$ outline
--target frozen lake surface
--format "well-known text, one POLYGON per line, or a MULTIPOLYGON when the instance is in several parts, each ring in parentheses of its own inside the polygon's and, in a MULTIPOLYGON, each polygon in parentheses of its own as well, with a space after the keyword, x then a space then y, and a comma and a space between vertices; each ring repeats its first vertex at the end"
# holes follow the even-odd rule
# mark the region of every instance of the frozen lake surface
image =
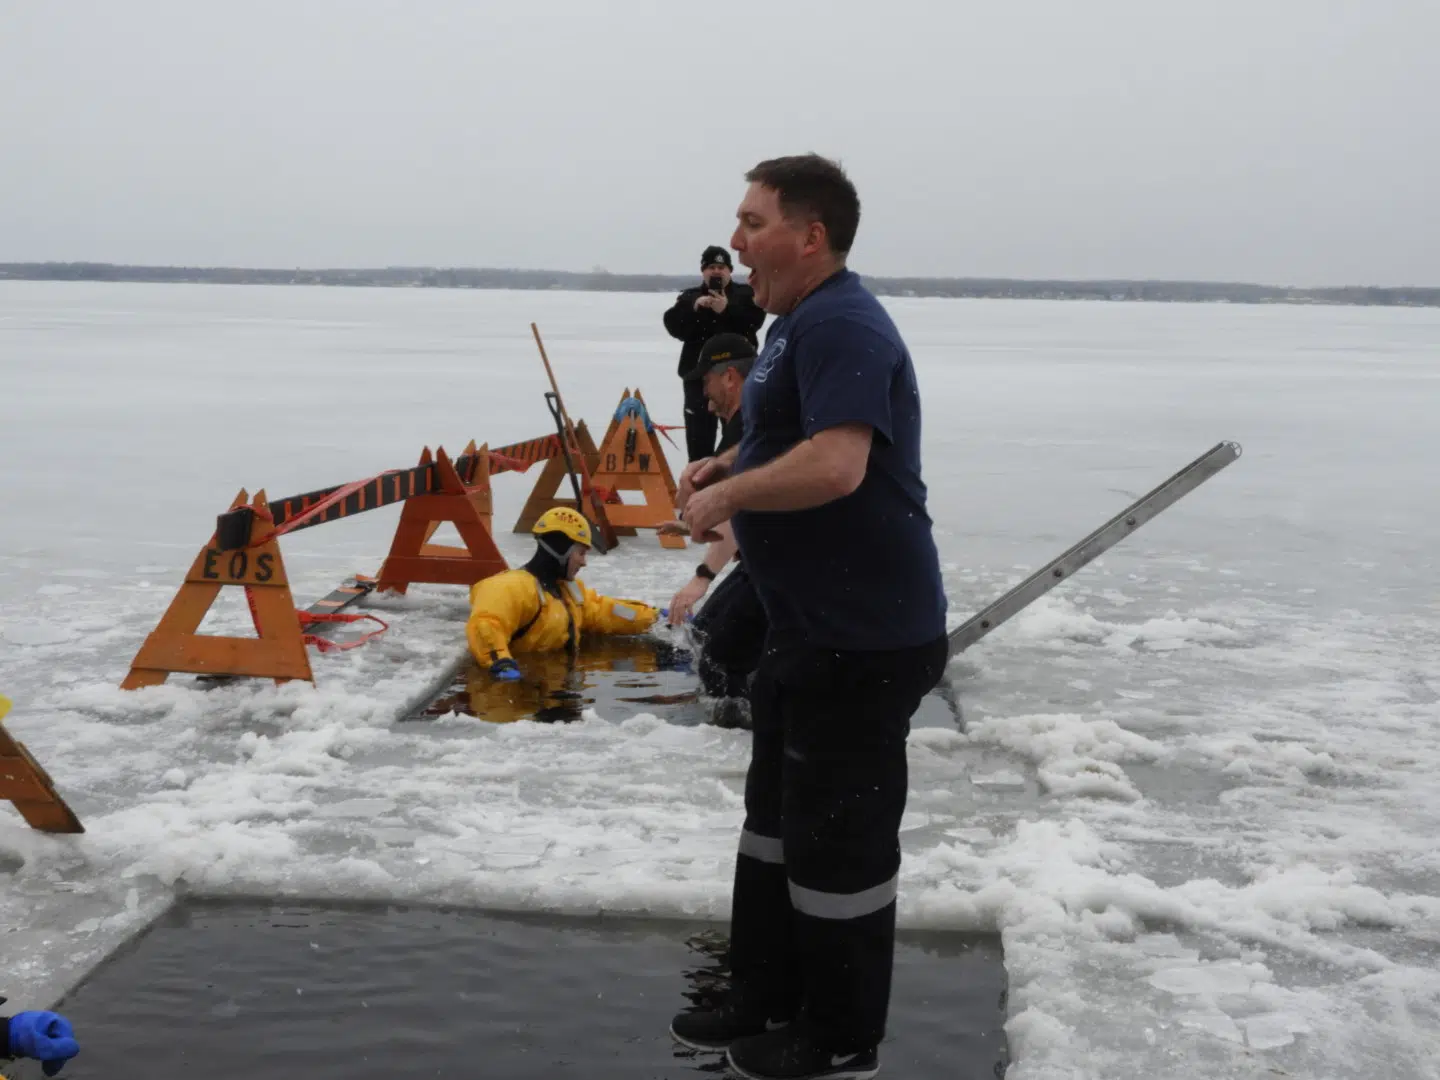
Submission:
MULTIPOLYGON (((1242 443, 1242 459, 951 665, 965 728, 927 727, 914 733, 899 920, 910 929, 1000 932, 1006 955, 1012 1078, 1435 1076, 1440 1053, 1440 503, 1440 310, 887 300, 915 354, 926 410, 926 477, 956 623, 1221 438, 1242 443)), ((19 1005, 48 1002, 184 891, 190 894, 411 902, 534 911, 724 919, 739 820, 747 733, 611 713, 570 724, 396 723, 453 673, 463 653, 463 590, 426 586, 373 604, 392 629, 360 650, 312 657, 317 686, 244 682, 202 694, 186 676, 141 693, 116 688, 220 513, 241 486, 282 496, 414 463, 423 445, 501 444, 546 433, 545 383, 528 324, 539 323, 572 413, 600 429, 626 387, 640 386, 659 422, 680 422, 676 346, 659 327, 668 296, 0 282, 0 692, 16 701, 8 725, 44 763, 89 829, 82 837, 43 837, 0 808, 0 987, 19 1005)), ((393 507, 294 535, 283 542, 297 603, 308 603, 352 572, 378 569, 399 512, 393 507)), ((640 537, 593 561, 585 579, 601 590, 666 602, 697 559, 640 537)), ((496 478, 496 537, 513 564, 531 545, 509 531, 534 475, 496 478)), ((216 629, 243 626, 243 602, 219 610, 216 629)))

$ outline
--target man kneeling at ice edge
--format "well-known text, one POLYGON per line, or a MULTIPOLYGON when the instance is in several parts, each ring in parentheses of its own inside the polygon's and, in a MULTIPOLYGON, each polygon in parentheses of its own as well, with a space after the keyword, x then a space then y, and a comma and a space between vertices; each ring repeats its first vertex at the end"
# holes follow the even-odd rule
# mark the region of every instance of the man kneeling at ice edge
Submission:
MULTIPOLYGON (((67 1061, 80 1052, 70 1021, 60 1014, 49 1011, 26 1011, 7 1018, 0 1015, 0 1060, 15 1058, 29 1058, 41 1061, 45 1076, 55 1076, 67 1061)), ((0 1004, 4 1004, 5 998, 0 996, 0 1004)))
POLYGON ((471 614, 465 628, 471 653, 496 679, 515 680, 522 676, 512 652, 577 650, 583 632, 618 635, 643 633, 660 615, 657 609, 641 602, 603 597, 576 579, 592 543, 591 526, 584 516, 570 507, 556 507, 542 515, 531 530, 537 537, 537 552, 523 568, 505 571, 476 583, 470 590, 471 614))

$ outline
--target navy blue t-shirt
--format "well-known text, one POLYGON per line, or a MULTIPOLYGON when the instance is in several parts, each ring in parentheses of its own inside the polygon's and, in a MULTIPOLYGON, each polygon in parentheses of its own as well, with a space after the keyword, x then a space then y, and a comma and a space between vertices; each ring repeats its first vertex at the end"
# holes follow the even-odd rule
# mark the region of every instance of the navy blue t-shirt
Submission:
POLYGON ((826 428, 856 421, 873 427, 874 435, 865 477, 854 493, 806 511, 746 511, 735 514, 732 524, 746 564, 768 615, 775 644, 800 641, 836 650, 882 650, 924 645, 945 633, 946 604, 921 474, 921 412, 917 381, 909 353, 888 313, 851 270, 843 270, 825 281, 789 314, 772 322, 762 351, 745 383, 742 407, 746 425, 734 468, 737 472, 761 466, 826 428))

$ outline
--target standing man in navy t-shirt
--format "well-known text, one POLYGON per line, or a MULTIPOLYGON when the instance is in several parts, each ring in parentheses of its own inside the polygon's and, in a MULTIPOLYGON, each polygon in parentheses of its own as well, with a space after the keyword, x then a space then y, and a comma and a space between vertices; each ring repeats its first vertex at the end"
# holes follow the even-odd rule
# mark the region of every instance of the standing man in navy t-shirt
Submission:
POLYGON ((914 711, 941 678, 947 658, 946 605, 921 475, 919 390, 908 350, 888 313, 845 264, 859 221, 859 196, 841 168, 811 154, 765 161, 751 169, 731 245, 748 268, 757 304, 776 317, 744 388, 745 435, 734 451, 686 466, 677 499, 695 540, 707 540, 714 525, 729 519, 771 627, 751 691, 754 734, 733 895, 731 958, 734 992, 716 1009, 677 1015, 671 1032, 688 1046, 728 1050, 731 1067, 751 1079, 874 1076, 889 1003, 900 849, 897 835, 907 796, 906 740, 914 711))

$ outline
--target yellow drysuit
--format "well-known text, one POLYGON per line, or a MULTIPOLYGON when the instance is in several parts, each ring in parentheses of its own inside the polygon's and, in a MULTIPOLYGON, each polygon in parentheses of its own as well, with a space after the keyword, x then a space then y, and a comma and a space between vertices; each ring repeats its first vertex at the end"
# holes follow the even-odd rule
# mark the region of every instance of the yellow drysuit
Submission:
POLYGON ((472 585, 470 592, 471 613, 465 628, 471 653, 485 669, 516 652, 549 651, 579 645, 583 631, 600 634, 638 634, 649 628, 659 615, 658 609, 638 601, 602 597, 577 579, 558 582, 564 600, 543 589, 537 578, 526 569, 512 569, 491 576, 472 585))

